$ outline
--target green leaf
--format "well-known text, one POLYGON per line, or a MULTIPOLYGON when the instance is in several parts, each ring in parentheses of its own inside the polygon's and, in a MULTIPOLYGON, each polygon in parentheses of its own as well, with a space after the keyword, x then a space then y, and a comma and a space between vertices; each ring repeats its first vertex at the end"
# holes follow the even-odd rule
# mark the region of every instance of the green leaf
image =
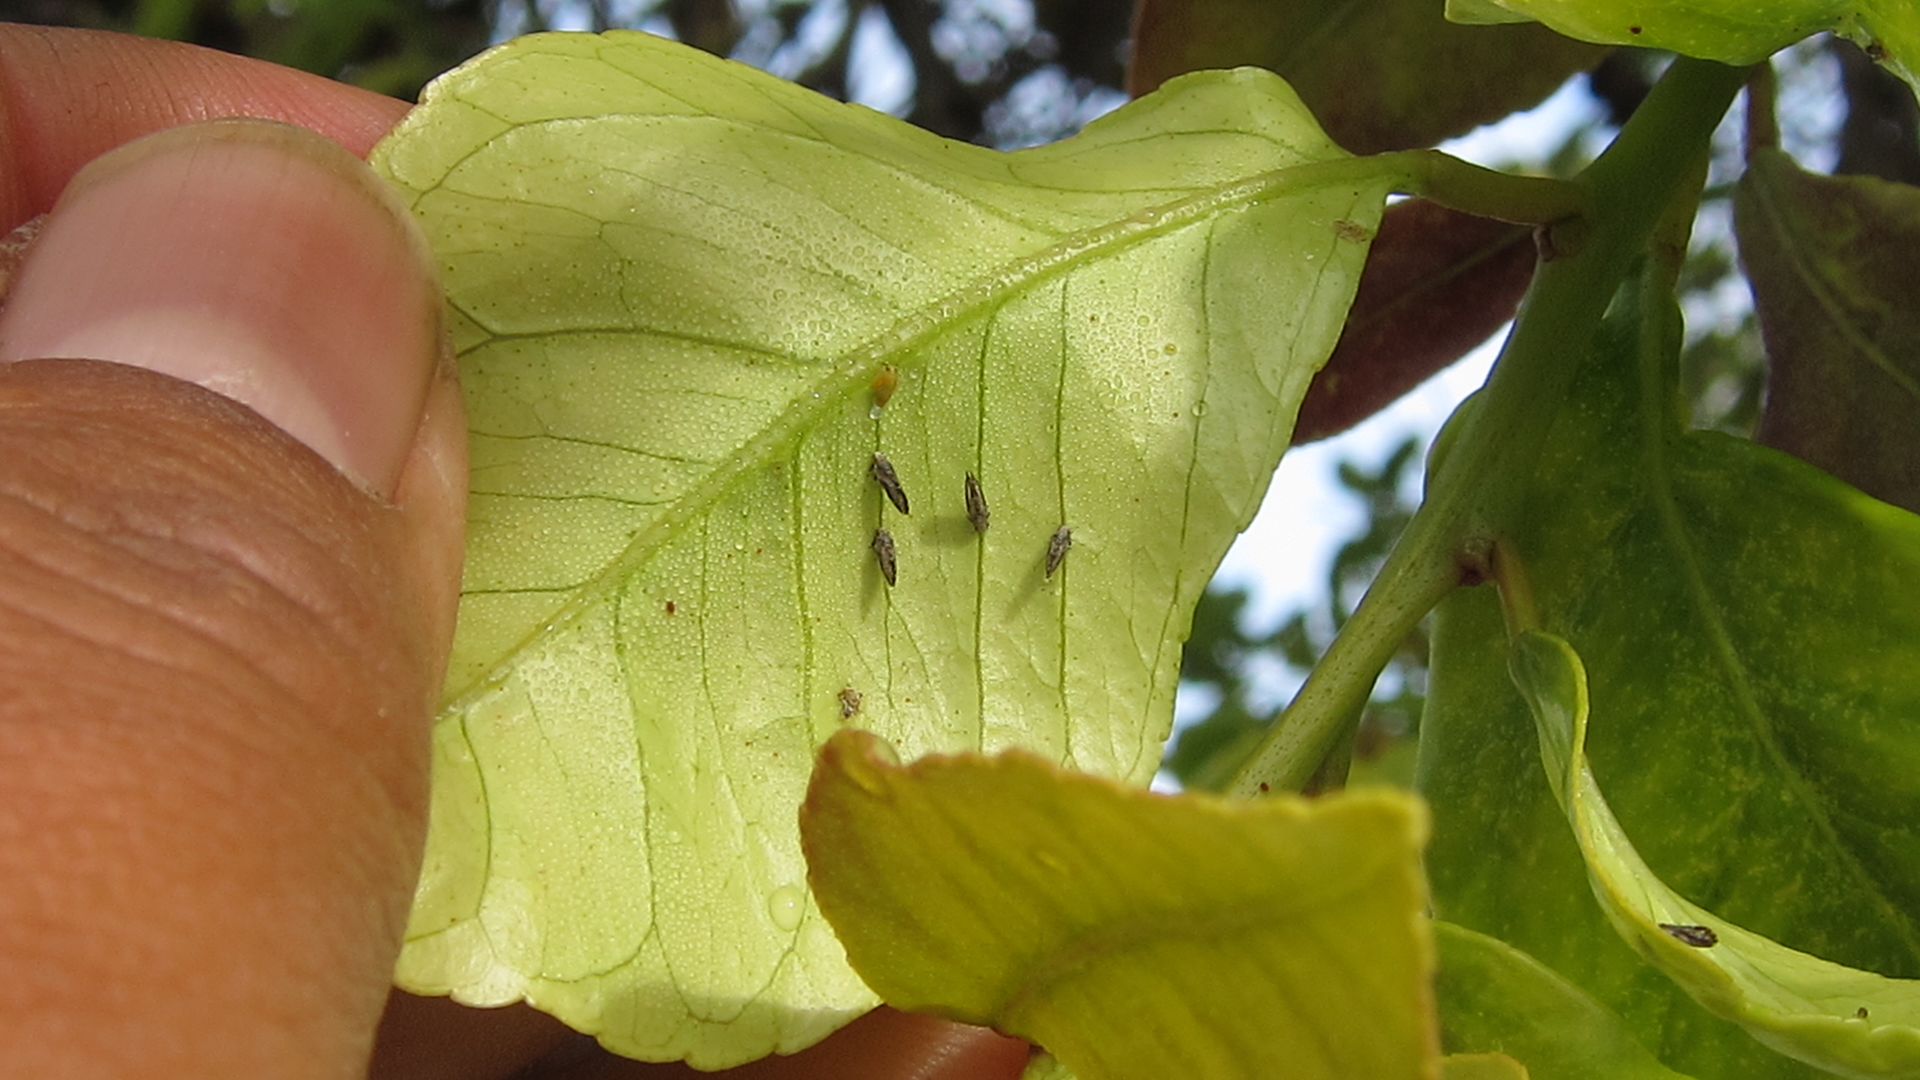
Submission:
POLYGON ((1584 856, 1596 896, 1613 925, 1640 952, 1711 1012, 1738 1023, 1771 1048, 1839 1075, 1859 1078, 1920 1077, 1920 981, 1891 979, 1810 956, 1727 922, 1668 888, 1643 862, 1605 801, 1584 756, 1589 706, 1585 669, 1571 646, 1552 634, 1526 630, 1513 640, 1511 674, 1535 715, 1544 764, 1584 856))
POLYGON ((1449 1055, 1442 1060, 1441 1080, 1529 1080, 1529 1070, 1512 1058, 1498 1053, 1485 1054, 1461 1054, 1449 1055))
POLYGON ((1753 64, 1804 38, 1826 30, 1855 42, 1920 92, 1920 7, 1907 0, 1447 0, 1446 18, 1460 23, 1479 24, 1537 21, 1569 37, 1594 43, 1668 49, 1685 55, 1737 65, 1753 64))
MULTIPOLYGON (((1714 433, 1678 431, 1673 370, 1679 343, 1677 313, 1659 308, 1642 320, 1633 291, 1617 301, 1531 480, 1521 529, 1505 540, 1530 575, 1541 626, 1570 641, 1586 662, 1597 716, 1586 749, 1613 808, 1654 873, 1693 902, 1790 948, 1891 977, 1920 977, 1920 843, 1909 825, 1920 817, 1920 591, 1920 518, 1878 502, 1781 453, 1714 433)), ((1739 1029, 1701 1011, 1614 935, 1590 896, 1584 862, 1541 772, 1531 716, 1506 677, 1506 636, 1495 597, 1474 589, 1448 599, 1437 622, 1418 787, 1431 803, 1436 829, 1429 860, 1438 915, 1521 948, 1607 1005, 1669 1066, 1705 1080, 1809 1077, 1813 1070, 1763 1049, 1739 1029)))
POLYGON ((473 490, 466 580, 445 711, 436 729, 433 827, 398 978, 408 988, 486 1005, 524 998, 626 1054, 717 1067, 809 1044, 873 1003, 806 895, 795 817, 817 744, 848 721, 879 732, 907 752, 1021 745, 1084 770, 1145 782, 1166 734, 1188 613, 1231 538, 1256 510, 1309 379, 1333 345, 1390 181, 1330 143, 1281 81, 1261 72, 1198 75, 1100 121, 1069 142, 1008 155, 957 144, 646 34, 532 36, 499 48, 437 83, 373 159, 412 204, 442 262, 472 430, 473 490), (886 453, 912 508, 902 516, 871 478, 874 453, 886 453), (989 501, 990 528, 976 532, 963 493, 970 472, 989 501), (873 548, 877 528, 890 532, 898 584, 884 582, 873 548))
POLYGON ((890 1004, 995 1026, 1043 1045, 1081 1080, 1244 1077, 1391 1080, 1426 1076, 1437 1056, 1430 995, 1432 952, 1419 859, 1426 819, 1416 799, 1387 789, 1252 801, 1152 794, 1057 768, 1029 754, 934 756, 901 767, 871 734, 847 730, 826 743, 801 817, 813 889, 857 968, 890 1004))
POLYGON ((1920 511, 1920 441, 1911 437, 1920 407, 1920 189, 1871 177, 1828 177, 1804 172, 1784 152, 1765 150, 1754 154, 1734 196, 1736 230, 1768 353, 1768 387, 1757 439, 1820 467, 1877 498, 1920 511))
POLYGON ((1500 1051, 1525 1064, 1532 1080, 1687 1080, 1664 1066, 1639 1045, 1616 1014, 1526 954, 1498 940, 1442 921, 1434 925, 1440 965, 1435 987, 1439 1008, 1443 1046, 1455 1056, 1473 1052, 1500 1051))
POLYGON ((1182 72, 1256 64, 1274 71, 1290 82, 1337 143, 1357 153, 1428 147, 1541 102, 1570 76, 1597 64, 1606 51, 1535 27, 1469 28, 1447 23, 1436 0, 1299 0, 1281 5, 1268 0, 1143 0, 1137 9, 1128 76, 1129 91, 1140 95, 1182 72))

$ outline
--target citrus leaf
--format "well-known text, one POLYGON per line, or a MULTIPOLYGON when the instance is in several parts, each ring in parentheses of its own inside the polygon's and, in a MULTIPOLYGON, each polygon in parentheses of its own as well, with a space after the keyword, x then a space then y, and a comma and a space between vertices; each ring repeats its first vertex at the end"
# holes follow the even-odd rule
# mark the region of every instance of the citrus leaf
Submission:
POLYGON ((1435 0, 1300 0, 1280 5, 1267 0, 1144 0, 1138 5, 1127 78, 1129 92, 1139 95, 1184 72, 1252 64, 1277 72, 1293 86, 1335 141, 1356 153, 1428 147, 1542 102, 1571 75, 1596 65, 1606 51, 1535 27, 1464 27, 1447 22, 1435 0))
POLYGON ((445 710, 435 730, 434 806, 426 863, 397 977, 408 988, 484 1005, 526 999, 631 1056, 717 1067, 810 1044, 873 1003, 807 896, 795 818, 817 743, 848 721, 880 732, 909 752, 1022 744, 1073 766, 1144 783, 1168 726, 1186 620, 1214 565, 1258 505, 1307 382, 1333 345, 1390 181, 1330 143, 1281 81, 1258 71, 1197 76, 1103 119, 1069 142, 1008 155, 956 144, 661 39, 620 33, 534 36, 503 46, 439 81, 372 159, 414 207, 442 263, 472 431, 473 480, 467 572, 445 710), (885 454, 911 515, 883 493, 875 454, 885 454), (968 514, 969 473, 989 512, 968 514))
POLYGON ((1349 316, 1332 356, 1317 375, 1300 409, 1294 432, 1295 445, 1338 434, 1379 411, 1485 341, 1513 315, 1533 276, 1536 252, 1531 229, 1455 211, 1425 200, 1411 199, 1389 206, 1371 248, 1349 316))
POLYGON ((1891 979, 1807 955, 1727 922, 1669 889, 1645 864, 1604 800, 1584 754, 1589 708, 1585 668, 1566 640, 1535 630, 1515 636, 1510 671, 1535 716, 1543 761, 1584 856, 1596 897, 1619 933, 1712 1013, 1740 1024, 1761 1041, 1783 1053, 1842 1076, 1857 1078, 1920 1078, 1920 981, 1891 979))
POLYGON ((1529 1080, 1530 1071, 1512 1057, 1497 1053, 1483 1054, 1452 1054, 1442 1059, 1441 1080, 1529 1080))
POLYGON ((1499 1051, 1524 1064, 1533 1080, 1687 1080, 1664 1066, 1636 1042, 1617 1015, 1528 955, 1496 939, 1444 922, 1436 922, 1434 929, 1440 964, 1435 986, 1443 1044, 1455 1057, 1470 1052, 1499 1051))
POLYGON ((994 1026, 1040 1043, 1080 1080, 1243 1077, 1393 1080, 1426 1076, 1437 1056, 1430 992, 1432 949, 1419 861, 1426 821, 1417 800, 1391 788, 1349 792, 1314 800, 1291 796, 1255 801, 1153 794, 1058 768, 1030 754, 932 756, 902 767, 870 733, 847 730, 825 744, 801 817, 811 884, 857 970, 892 1005, 994 1026))
POLYGON ((1780 150, 1754 152, 1734 194, 1735 226, 1768 353, 1768 384, 1757 439, 1822 468, 1874 496, 1910 510, 1920 510, 1920 442, 1911 438, 1920 409, 1920 188, 1870 177, 1828 177, 1805 172, 1780 150))
MULTIPOLYGON (((1531 577, 1539 623, 1580 650, 1597 709, 1586 752, 1611 806, 1653 873, 1695 903, 1792 949, 1893 978, 1920 978, 1920 849, 1907 825, 1920 817, 1920 666, 1913 661, 1920 630, 1920 519, 1874 500, 1785 454, 1711 432, 1680 432, 1673 393, 1680 333, 1677 313, 1663 305, 1642 319, 1635 295, 1622 295, 1576 380, 1574 405, 1557 420, 1509 547, 1531 577)), ((1814 1069, 1768 1050, 1740 1029, 1703 1011, 1616 936, 1592 899, 1585 863, 1541 771, 1531 715, 1506 675, 1506 635, 1497 598, 1475 589, 1448 599, 1436 621, 1430 701, 1423 717, 1419 788, 1432 804, 1436 831, 1429 861, 1438 915, 1521 948, 1613 1009, 1668 1066, 1705 1080, 1814 1077, 1814 1069)))
POLYGON ((1590 0, 1447 0, 1447 19, 1477 25, 1535 20, 1569 37, 1595 43, 1668 49, 1685 55, 1737 65, 1755 63, 1797 41, 1826 30, 1855 42, 1920 92, 1920 9, 1909 0, 1590 0))

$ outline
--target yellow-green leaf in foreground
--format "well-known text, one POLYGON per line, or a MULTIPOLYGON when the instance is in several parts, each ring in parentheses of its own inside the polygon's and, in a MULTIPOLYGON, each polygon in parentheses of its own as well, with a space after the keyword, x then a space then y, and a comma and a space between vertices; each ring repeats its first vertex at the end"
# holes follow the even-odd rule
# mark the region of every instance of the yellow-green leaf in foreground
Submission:
POLYGON ((1822 960, 1726 922, 1671 891, 1642 861, 1599 791, 1584 754, 1588 709, 1586 674, 1579 657, 1563 639, 1535 630, 1516 636, 1510 654, 1510 673, 1534 714, 1548 779, 1574 830, 1596 896, 1612 924, 1640 954, 1662 970, 1710 1012, 1734 1022, 1777 1051, 1839 1075, 1854 1078, 1920 1078, 1920 981, 1894 979, 1822 960))
POLYGON ((1442 1060, 1441 1080, 1529 1080, 1530 1072, 1513 1058, 1497 1053, 1482 1054, 1461 1054, 1449 1055, 1442 1060))
POLYGON ((1262 72, 1207 73, 1174 83, 1055 145, 1008 154, 957 144, 653 36, 536 35, 502 46, 439 81, 372 158, 418 214, 443 268, 472 431, 473 483, 467 569, 446 708, 435 730, 434 808, 425 866, 397 977, 406 988, 484 1005, 526 999, 631 1056, 719 1067, 812 1043, 873 1003, 808 898, 795 818, 818 743, 846 723, 878 731, 907 753, 1020 745, 1081 769, 1144 783, 1165 737, 1190 610, 1231 538, 1256 510, 1311 375, 1332 348, 1390 180, 1331 144, 1282 81, 1262 72), (910 515, 875 482, 875 453, 886 455, 910 515), (967 476, 974 476, 988 512, 969 515, 967 476))
POLYGON ((1690 56, 1733 64, 1752 64, 1805 37, 1827 30, 1858 43, 1920 92, 1920 7, 1911 0, 1447 0, 1447 18, 1461 23, 1497 23, 1537 21, 1569 37, 1602 44, 1631 45, 1668 49, 1690 56))
POLYGON ((1406 1080, 1428 1076, 1438 1058, 1430 986, 1433 953, 1419 861, 1427 820, 1416 798, 1387 788, 1312 799, 1289 796, 1256 801, 1158 795, 1060 769, 1029 754, 933 756, 900 767, 874 735, 849 730, 824 746, 801 818, 810 882, 857 970, 892 1005, 995 1026, 1043 1045, 1080 1080, 1259 1077, 1275 1080, 1406 1080))

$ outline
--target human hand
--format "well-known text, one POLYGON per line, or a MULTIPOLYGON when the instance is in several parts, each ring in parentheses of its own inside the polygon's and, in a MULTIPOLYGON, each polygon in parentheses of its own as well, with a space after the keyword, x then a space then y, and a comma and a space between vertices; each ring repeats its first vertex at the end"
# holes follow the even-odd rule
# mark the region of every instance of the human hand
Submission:
MULTIPOLYGON (((386 992, 424 836, 427 730, 451 633, 464 519, 465 439, 457 388, 444 353, 431 260, 405 214, 357 159, 407 110, 405 104, 285 69, 174 44, 83 32, 0 25, 0 232, 53 208, 0 313, 0 606, 0 1075, 344 1077, 363 1073, 408 1078, 691 1076, 680 1066, 648 1066, 595 1054, 553 1021, 523 1008, 481 1011, 386 992), (174 127, 219 116, 262 117, 298 126, 237 122, 174 127)), ((743 1069, 757 1078, 1014 1077, 1025 1060, 1025 1045, 978 1029, 880 1011, 808 1053, 743 1069)))

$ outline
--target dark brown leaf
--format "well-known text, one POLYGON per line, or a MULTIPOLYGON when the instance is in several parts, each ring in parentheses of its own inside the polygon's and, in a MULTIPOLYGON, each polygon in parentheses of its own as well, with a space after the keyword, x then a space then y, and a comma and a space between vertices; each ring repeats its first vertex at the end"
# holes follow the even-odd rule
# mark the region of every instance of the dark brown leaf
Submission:
POLYGON ((1542 101, 1571 75, 1596 65, 1608 50, 1560 36, 1537 25, 1463 26, 1446 22, 1438 0, 1138 0, 1127 90, 1138 97, 1173 76, 1194 70, 1254 65, 1269 68, 1290 82, 1335 142, 1357 154, 1430 146, 1542 101))
POLYGON ((1293 436, 1295 445, 1334 435, 1368 417, 1484 341, 1512 316, 1530 281, 1535 257, 1529 228, 1466 215, 1419 199, 1389 206, 1372 246, 1344 332, 1325 367, 1317 374, 1300 409, 1293 436))
POLYGON ((1920 512, 1920 188, 1869 177, 1830 177, 1804 172, 1783 152, 1757 152, 1735 194, 1736 229, 1768 355, 1768 380, 1757 439, 1808 461, 1881 500, 1920 512))

